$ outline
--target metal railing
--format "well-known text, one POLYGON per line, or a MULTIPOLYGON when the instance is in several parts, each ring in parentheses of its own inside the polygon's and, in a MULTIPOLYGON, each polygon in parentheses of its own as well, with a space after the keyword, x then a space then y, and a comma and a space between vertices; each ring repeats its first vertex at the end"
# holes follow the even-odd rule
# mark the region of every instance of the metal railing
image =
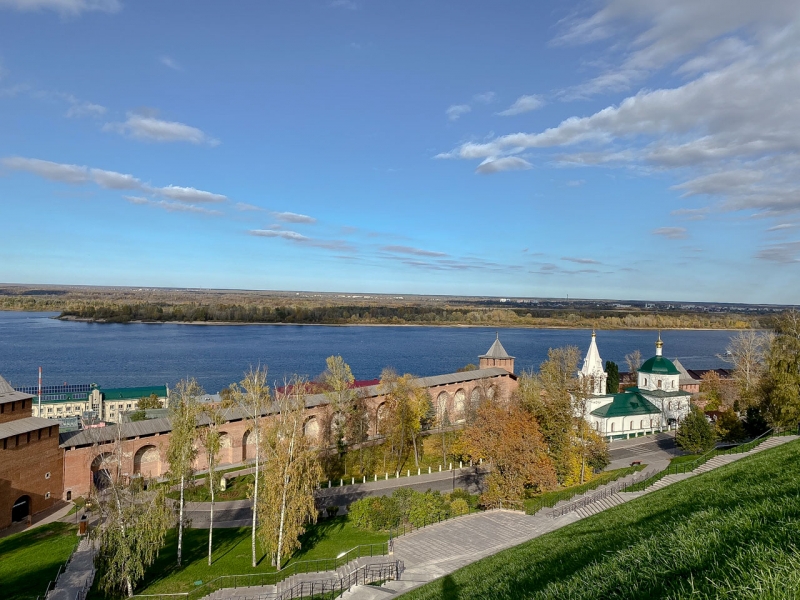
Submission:
POLYGON ((46 589, 44 593, 41 597, 37 595, 37 600, 41 599, 46 600, 46 599, 51 590, 51 585, 54 590, 59 579, 61 574, 66 571, 67 567, 71 561, 80 544, 81 539, 79 538, 69 556, 63 565, 60 565, 56 575, 54 579, 49 581, 47 585, 46 589))
POLYGON ((751 451, 769 438, 791 434, 794 430, 789 430, 782 428, 771 428, 752 440, 727 446, 713 448, 694 460, 681 463, 671 463, 667 468, 640 482, 625 491, 643 491, 661 479, 669 475, 688 473, 693 471, 717 456, 743 453, 751 451))
MULTIPOLYGON (((390 544, 393 539, 413 532, 435 524, 443 522, 459 517, 480 512, 485 512, 485 509, 475 508, 468 505, 467 510, 448 514, 444 516, 438 515, 429 519, 427 516, 423 516, 422 521, 417 520, 417 523, 403 521, 402 523, 389 530, 390 538, 390 544)), ((512 506, 521 506, 522 503, 505 502, 505 507, 501 501, 501 505, 496 508, 512 509, 512 506)))
POLYGON ((601 491, 571 503, 554 508, 550 516, 556 518, 575 511, 619 493, 625 491, 631 487, 637 485, 641 482, 646 480, 656 474, 656 470, 654 469, 635 477, 629 481, 618 481, 609 485, 601 491))

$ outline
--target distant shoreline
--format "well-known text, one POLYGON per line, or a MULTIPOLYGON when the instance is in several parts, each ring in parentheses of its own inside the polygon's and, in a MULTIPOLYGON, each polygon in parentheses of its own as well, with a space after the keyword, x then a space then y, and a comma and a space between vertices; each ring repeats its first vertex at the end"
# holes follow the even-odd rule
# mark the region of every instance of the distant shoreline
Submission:
MULTIPOLYGON (((197 326, 293 326, 306 327, 310 326, 333 327, 424 327, 447 328, 522 329, 588 330, 593 328, 586 326, 547 325, 501 324, 471 324, 401 323, 395 324, 385 323, 302 323, 258 322, 195 321, 154 321, 132 320, 124 322, 99 320, 66 315, 68 316, 54 316, 53 319, 63 321, 101 324, 142 325, 165 325, 169 324, 197 326)), ((621 327, 600 329, 606 331, 654 331, 658 330, 671 331, 744 331, 751 328, 702 328, 680 327, 621 327)))

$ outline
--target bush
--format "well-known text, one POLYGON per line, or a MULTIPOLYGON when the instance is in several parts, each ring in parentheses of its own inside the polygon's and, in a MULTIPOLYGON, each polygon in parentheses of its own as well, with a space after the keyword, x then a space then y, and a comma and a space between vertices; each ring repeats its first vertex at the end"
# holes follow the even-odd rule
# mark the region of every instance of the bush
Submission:
POLYGON ((470 508, 468 502, 462 498, 456 498, 451 502, 450 507, 450 511, 452 515, 460 515, 468 513, 470 508))
POLYGON ((683 449, 692 454, 699 454, 705 452, 714 446, 715 438, 715 432, 714 427, 708 420, 703 412, 696 406, 692 404, 690 412, 680 424, 676 433, 676 443, 683 449))
POLYGON ((418 492, 410 488, 400 488, 394 492, 392 496, 369 497, 353 502, 349 508, 349 520, 357 527, 377 531, 392 529, 407 521, 417 528, 446 519, 452 515, 467 514, 476 498, 463 490, 456 490, 450 494, 443 495, 437 491, 418 492))
POLYGON ((732 410, 728 410, 721 415, 716 424, 717 435, 724 441, 735 442, 743 440, 748 436, 744 426, 737 416, 732 410))
POLYGON ((416 527, 421 527, 436 522, 447 519, 450 513, 450 506, 440 492, 428 490, 426 493, 420 493, 415 491, 411 497, 411 505, 408 517, 408 521, 416 527))

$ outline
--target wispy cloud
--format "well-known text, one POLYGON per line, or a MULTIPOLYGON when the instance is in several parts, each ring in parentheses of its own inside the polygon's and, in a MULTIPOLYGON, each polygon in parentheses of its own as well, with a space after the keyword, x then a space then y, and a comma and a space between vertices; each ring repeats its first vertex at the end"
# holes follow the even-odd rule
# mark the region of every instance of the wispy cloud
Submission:
POLYGON ((325 239, 309 237, 294 231, 279 229, 256 229, 246 232, 251 236, 267 238, 277 238, 308 246, 313 247, 340 252, 356 252, 355 247, 347 241, 334 239, 325 239))
POLYGON ((189 203, 197 202, 202 203, 220 203, 229 200, 226 196, 196 189, 192 187, 183 187, 172 185, 159 188, 152 188, 153 192, 157 194, 180 202, 189 203))
POLYGON ((124 174, 116 172, 92 168, 89 172, 93 181, 98 185, 106 189, 125 190, 131 190, 142 189, 145 187, 139 179, 129 174, 124 174))
POLYGON ((133 204, 154 207, 170 212, 176 212, 202 214, 212 216, 222 216, 222 212, 194 205, 177 202, 172 202, 164 200, 153 200, 145 197, 131 196, 124 196, 124 199, 133 204))
POLYGON ((436 251, 432 251, 409 246, 397 245, 390 245, 381 247, 381 250, 388 252, 409 255, 428 257, 444 257, 449 256, 445 253, 436 251))
POLYGON ((87 167, 69 164, 56 163, 49 161, 37 159, 20 157, 8 157, 0 160, 4 168, 15 171, 22 171, 31 173, 52 181, 74 184, 82 184, 88 182, 90 179, 87 167))
POLYGON ((106 114, 107 110, 104 106, 86 101, 79 101, 75 100, 67 110, 66 115, 69 118, 84 117, 93 117, 98 118, 106 114))
POLYGON ((598 264, 602 264, 598 261, 593 259, 588 258, 570 257, 561 257, 561 260, 579 264, 591 264, 595 265, 598 264))
POLYGON ((161 56, 158 61, 163 65, 173 70, 177 71, 181 71, 183 70, 180 64, 174 59, 168 56, 161 56))
POLYGON ((484 104, 489 104, 493 102, 496 98, 496 94, 492 91, 488 91, 488 92, 477 94, 473 96, 473 101, 484 104))
POLYGON ((476 169, 476 173, 486 174, 490 174, 507 171, 520 170, 526 170, 532 168, 532 165, 524 159, 517 157, 500 157, 502 158, 487 157, 476 169))
POLYGON ((682 227, 662 227, 656 229, 652 231, 653 234, 674 240, 683 239, 687 238, 687 230, 682 227))
POLYGON ((237 202, 234 206, 235 210, 246 212, 250 211, 255 212, 267 212, 266 209, 256 205, 241 202, 237 202))
POLYGON ((762 249, 756 254, 756 258, 762 260, 787 264, 800 262, 800 241, 793 241, 784 243, 771 245, 762 249))
POLYGON ((452 105, 447 108, 445 112, 446 116, 450 121, 454 121, 458 120, 462 116, 470 112, 472 108, 466 104, 461 104, 459 105, 452 105))
POLYGON ((501 116, 512 116, 539 109, 546 104, 540 95, 523 95, 516 100, 507 110, 496 113, 501 116))
POLYGON ((155 117, 136 113, 128 113, 126 122, 108 123, 104 126, 103 130, 129 135, 136 139, 159 142, 186 142, 199 145, 203 144, 211 146, 219 145, 219 141, 206 135, 202 130, 179 122, 161 120, 155 117))
POLYGON ((708 207, 694 209, 684 208, 671 211, 672 216, 680 217, 692 221, 699 221, 705 219, 710 210, 708 207))
POLYGON ((290 212, 271 212, 272 216, 278 220, 286 223, 303 224, 313 224, 317 222, 316 218, 307 215, 290 212))
POLYGON ((798 224, 792 223, 782 223, 773 226, 767 229, 768 232, 783 231, 796 228, 798 224))
POLYGON ((122 7, 120 0, 0 0, 0 8, 4 7, 21 11, 29 11, 52 10, 63 15, 77 16, 83 12, 94 11, 98 11, 110 13, 118 12, 122 7))

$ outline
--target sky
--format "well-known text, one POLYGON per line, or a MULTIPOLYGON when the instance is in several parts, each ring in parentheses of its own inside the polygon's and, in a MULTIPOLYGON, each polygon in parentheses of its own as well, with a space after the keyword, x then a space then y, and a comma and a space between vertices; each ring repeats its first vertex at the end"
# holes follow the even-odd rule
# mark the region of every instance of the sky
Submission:
POLYGON ((800 284, 800 3, 788 0, 604 0, 582 2, 445 0, 285 0, 225 2, 200 0, 0 0, 0 278, 1 282, 520 297, 568 297, 795 304, 800 284))

